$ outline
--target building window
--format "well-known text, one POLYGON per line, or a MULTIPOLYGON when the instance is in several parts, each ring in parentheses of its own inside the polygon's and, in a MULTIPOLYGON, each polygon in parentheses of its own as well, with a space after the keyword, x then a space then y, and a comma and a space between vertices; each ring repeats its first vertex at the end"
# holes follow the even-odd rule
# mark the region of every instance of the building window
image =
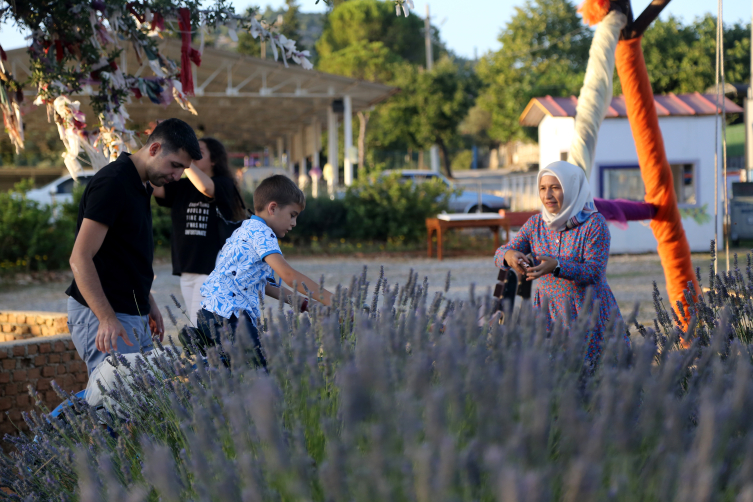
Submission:
POLYGON ((677 199, 679 205, 697 205, 695 177, 694 168, 694 164, 672 164, 671 166, 677 199))
POLYGON ((640 171, 638 167, 602 167, 602 197, 606 199, 624 199, 634 201, 644 201, 645 190, 640 171))
POLYGON ((561 151, 563 152, 560 152, 560 160, 563 161, 567 161, 569 152, 565 151, 561 151))
MULTIPOLYGON (((635 166, 601 166, 601 194, 604 199, 624 199, 634 201, 643 201, 645 197, 645 189, 639 168, 635 166)), ((691 206, 697 204, 695 176, 695 164, 670 164, 678 205, 691 206)))

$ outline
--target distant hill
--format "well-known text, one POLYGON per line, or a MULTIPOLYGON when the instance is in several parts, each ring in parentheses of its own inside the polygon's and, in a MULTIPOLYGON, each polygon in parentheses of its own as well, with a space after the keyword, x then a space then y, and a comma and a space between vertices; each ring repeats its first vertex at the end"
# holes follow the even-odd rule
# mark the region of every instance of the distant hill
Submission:
POLYGON ((312 56, 315 56, 315 45, 322 34, 326 18, 326 14, 322 13, 300 13, 299 17, 301 26, 301 37, 298 44, 311 52, 312 56))

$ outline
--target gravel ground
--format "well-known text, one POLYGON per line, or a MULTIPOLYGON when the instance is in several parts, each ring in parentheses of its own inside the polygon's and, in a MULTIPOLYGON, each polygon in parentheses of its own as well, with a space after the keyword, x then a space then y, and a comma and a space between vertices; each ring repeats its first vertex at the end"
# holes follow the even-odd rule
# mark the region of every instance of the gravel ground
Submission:
MULTIPOLYGON (((477 293, 482 294, 494 286, 497 272, 490 258, 449 258, 441 262, 425 258, 388 258, 367 256, 363 258, 338 257, 316 258, 290 258, 290 263, 297 269, 317 281, 324 273, 325 287, 332 288, 338 283, 348 285, 353 275, 360 274, 364 265, 368 267, 369 277, 373 285, 377 278, 380 265, 384 265, 386 277, 390 284, 405 283, 411 269, 419 273, 419 278, 428 277, 431 289, 430 298, 435 291, 443 290, 448 270, 452 277, 449 295, 454 298, 463 299, 468 297, 470 284, 475 283, 477 293)), ((641 255, 615 255, 610 258, 608 269, 608 280, 620 307, 625 317, 631 312, 636 302, 640 302, 639 320, 644 323, 653 323, 652 281, 656 281, 662 295, 666 296, 663 272, 657 254, 641 255)), ((28 310, 62 312, 66 311, 65 281, 31 285, 5 285, 0 292, 0 310, 28 310)), ((154 294, 160 306, 173 305, 169 295, 174 294, 180 299, 179 278, 171 275, 171 265, 163 262, 155 265, 154 294)), ((705 277, 708 265, 709 255, 694 255, 694 264, 703 268, 705 277)))

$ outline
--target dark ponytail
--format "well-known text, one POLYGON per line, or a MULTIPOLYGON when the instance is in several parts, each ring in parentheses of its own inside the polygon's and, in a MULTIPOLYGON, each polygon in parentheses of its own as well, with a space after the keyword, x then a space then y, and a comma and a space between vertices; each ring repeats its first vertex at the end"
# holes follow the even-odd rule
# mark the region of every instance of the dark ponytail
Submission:
POLYGON ((213 165, 213 176, 219 176, 226 177, 232 180, 237 192, 232 205, 233 213, 231 216, 232 221, 238 221, 246 219, 248 217, 244 209, 237 180, 230 170, 227 152, 223 144, 217 139, 210 137, 204 137, 199 140, 205 144, 210 155, 210 161, 213 165))

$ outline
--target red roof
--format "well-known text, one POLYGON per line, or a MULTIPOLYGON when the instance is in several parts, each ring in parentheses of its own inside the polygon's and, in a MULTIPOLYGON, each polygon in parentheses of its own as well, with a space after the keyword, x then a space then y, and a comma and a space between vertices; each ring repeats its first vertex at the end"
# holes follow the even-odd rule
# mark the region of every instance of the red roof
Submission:
MULTIPOLYGON (((701 116, 714 115, 716 108, 716 95, 695 93, 677 95, 670 93, 666 95, 655 95, 654 100, 658 116, 701 116)), ((576 96, 564 97, 545 96, 531 99, 519 120, 522 126, 538 126, 545 116, 560 117, 575 117, 577 101, 576 96)), ((611 118, 627 117, 624 95, 613 98, 606 117, 611 118)), ((743 113, 743 109, 725 96, 724 106, 727 113, 743 113)), ((722 102, 718 109, 722 110, 722 102)))

